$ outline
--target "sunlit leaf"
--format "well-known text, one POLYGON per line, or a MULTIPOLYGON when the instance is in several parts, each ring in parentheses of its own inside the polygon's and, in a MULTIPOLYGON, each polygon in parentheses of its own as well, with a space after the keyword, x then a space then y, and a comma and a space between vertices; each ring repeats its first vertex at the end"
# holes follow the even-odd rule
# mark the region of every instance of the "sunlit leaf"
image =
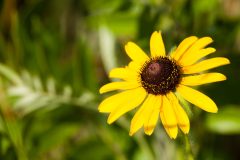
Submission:
POLYGON ((225 135, 232 134, 240 134, 240 106, 232 106, 228 105, 220 108, 217 114, 215 114, 207 115, 206 120, 206 125, 209 130, 216 133, 225 135))
POLYGON ((99 34, 100 42, 99 40, 100 45, 101 57, 104 63, 104 68, 105 66, 106 71, 111 71, 109 70, 116 66, 116 62, 115 47, 115 38, 114 36, 109 29, 105 26, 101 26, 99 29, 99 34))

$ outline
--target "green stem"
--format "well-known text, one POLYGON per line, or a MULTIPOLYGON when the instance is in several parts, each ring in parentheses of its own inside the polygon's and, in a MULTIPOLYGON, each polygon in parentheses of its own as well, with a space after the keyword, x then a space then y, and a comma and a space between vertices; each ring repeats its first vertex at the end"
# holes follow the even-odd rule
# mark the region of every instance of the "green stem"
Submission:
POLYGON ((26 151, 25 153, 25 148, 23 143, 22 130, 21 125, 19 121, 21 120, 17 119, 16 115, 13 111, 11 107, 8 103, 6 99, 6 94, 5 90, 2 86, 1 79, 0 80, 0 117, 1 115, 5 126, 6 132, 11 140, 16 152, 18 159, 19 160, 28 160, 27 155, 26 151))
POLYGON ((194 158, 191 146, 188 135, 185 135, 185 148, 187 155, 186 160, 194 160, 194 158))
POLYGON ((16 119, 5 119, 5 123, 8 133, 9 136, 15 148, 16 153, 19 160, 26 160, 28 159, 26 154, 24 144, 23 146, 22 131, 20 125, 17 121, 16 119))

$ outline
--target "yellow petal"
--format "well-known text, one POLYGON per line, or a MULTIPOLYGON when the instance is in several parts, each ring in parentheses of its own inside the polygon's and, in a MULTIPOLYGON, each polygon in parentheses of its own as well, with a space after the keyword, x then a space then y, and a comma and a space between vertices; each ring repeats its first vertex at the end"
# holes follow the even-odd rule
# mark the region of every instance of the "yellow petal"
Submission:
POLYGON ((178 125, 182 131, 186 134, 188 133, 190 128, 190 124, 188 116, 182 107, 179 103, 179 102, 177 98, 174 94, 170 92, 170 94, 168 94, 168 96, 171 101, 173 105, 176 116, 177 117, 178 125))
POLYGON ((198 38, 194 36, 190 36, 192 37, 185 38, 180 44, 177 48, 176 51, 175 50, 171 56, 177 61, 178 61, 178 60, 186 51, 186 50, 192 46, 192 44, 198 40, 198 38))
POLYGON ((183 74, 190 74, 197 73, 207 70, 218 67, 224 65, 229 64, 230 62, 227 58, 219 57, 215 58, 213 58, 201 61, 201 62, 194 64, 190 66, 187 66, 182 68, 183 72, 183 74))
POLYGON ((110 71, 109 76, 111 78, 117 78, 130 81, 132 80, 133 81, 137 81, 138 73, 126 67, 127 68, 115 68, 110 71))
POLYGON ((146 111, 150 105, 151 103, 152 105, 153 95, 149 94, 148 96, 140 108, 136 113, 131 121, 130 131, 129 135, 131 136, 139 130, 143 125, 145 121, 146 117, 146 111))
POLYGON ((191 103, 204 110, 208 112, 216 113, 218 110, 218 109, 215 103, 209 97, 198 91, 189 87, 183 85, 179 85, 178 89, 177 87, 177 92, 179 92, 182 97, 191 103))
POLYGON ((212 38, 208 37, 204 37, 199 39, 186 51, 178 61, 182 66, 186 66, 192 64, 192 63, 193 62, 189 61, 188 60, 189 55, 190 57, 194 55, 191 54, 194 54, 205 47, 212 42, 213 42, 212 38))
POLYGON ((132 61, 128 64, 128 68, 136 73, 137 73, 138 76, 140 72, 142 67, 143 67, 143 64, 140 64, 134 61, 132 61))
POLYGON ((161 105, 162 101, 162 96, 158 96, 152 95, 153 96, 152 100, 147 107, 145 117, 146 115, 146 118, 144 124, 144 130, 147 135, 151 135, 153 132, 157 123, 159 115, 161 105))
POLYGON ((111 91, 118 90, 122 90, 133 89, 139 87, 140 87, 141 84, 136 81, 135 82, 131 81, 133 82, 122 81, 124 82, 112 82, 105 85, 100 88, 100 94, 111 91))
POLYGON ((210 54, 215 52, 217 50, 214 48, 208 47, 210 48, 205 48, 197 51, 193 51, 190 55, 189 53, 189 56, 184 57, 184 60, 182 60, 182 64, 183 66, 190 65, 194 64, 196 62, 202 58, 210 54))
POLYGON ((130 58, 134 61, 138 62, 138 63, 142 64, 146 61, 150 59, 149 58, 144 52, 141 48, 134 43, 132 42, 128 42, 125 46, 125 48, 126 52, 130 58))
POLYGON ((178 130, 177 125, 177 121, 173 108, 172 104, 170 102, 166 96, 163 96, 162 99, 162 106, 160 112, 160 117, 163 125, 166 131, 170 137, 171 138, 175 139, 177 136, 178 130))
POLYGON ((161 34, 161 32, 159 32, 155 31, 151 36, 150 41, 150 46, 151 56, 154 57, 165 56, 165 49, 161 34))
POLYGON ((133 95, 128 95, 129 97, 125 100, 123 102, 123 99, 119 99, 119 101, 122 101, 122 103, 118 103, 120 104, 115 108, 114 109, 110 114, 107 122, 110 124, 114 122, 116 120, 121 116, 127 112, 135 108, 141 104, 145 98, 147 93, 146 93, 145 89, 141 88, 138 88, 133 90, 136 90, 131 94, 133 95))
POLYGON ((114 95, 107 98, 101 102, 98 108, 99 112, 106 112, 104 113, 112 112, 115 108, 120 107, 123 103, 127 103, 136 97, 137 97, 137 94, 142 94, 143 90, 144 92, 146 91, 142 88, 137 88, 135 89, 124 91, 120 93, 114 95))
POLYGON ((220 73, 207 73, 205 74, 198 75, 183 77, 181 83, 181 84, 189 86, 194 86, 210 83, 226 80, 226 76, 220 73))

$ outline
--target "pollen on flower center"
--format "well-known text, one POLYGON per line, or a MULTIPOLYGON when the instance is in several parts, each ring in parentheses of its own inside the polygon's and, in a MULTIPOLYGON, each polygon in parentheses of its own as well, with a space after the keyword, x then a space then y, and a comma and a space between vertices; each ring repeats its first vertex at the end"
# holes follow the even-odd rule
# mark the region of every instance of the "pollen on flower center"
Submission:
POLYGON ((181 78, 181 72, 180 68, 176 63, 175 61, 171 60, 167 57, 157 57, 159 58, 154 58, 147 62, 145 64, 142 68, 140 73, 141 81, 143 88, 149 93, 156 95, 163 95, 169 92, 170 91, 174 91, 176 87, 180 82, 181 78))

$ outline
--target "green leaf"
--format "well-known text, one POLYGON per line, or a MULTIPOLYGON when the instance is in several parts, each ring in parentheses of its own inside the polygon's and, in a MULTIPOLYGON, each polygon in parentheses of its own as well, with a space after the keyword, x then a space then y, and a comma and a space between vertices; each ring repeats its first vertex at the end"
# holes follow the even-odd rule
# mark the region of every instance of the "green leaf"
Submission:
POLYGON ((5 132, 4 123, 2 117, 0 115, 0 133, 5 132))
POLYGON ((79 129, 79 125, 77 124, 65 123, 67 124, 59 124, 58 126, 52 127, 48 132, 47 130, 47 134, 42 135, 41 140, 40 146, 39 147, 39 151, 42 152, 46 151, 50 149, 52 149, 58 146, 58 145, 62 145, 72 137, 76 134, 79 129))
POLYGON ((108 14, 113 12, 117 10, 122 4, 125 1, 119 0, 114 0, 110 1, 106 0, 92 0, 90 4, 88 0, 87 2, 86 0, 84 2, 89 11, 94 14, 104 14, 108 13, 108 14))
POLYGON ((240 134, 240 106, 228 105, 229 106, 225 106, 219 109, 219 112, 216 114, 208 114, 206 120, 206 125, 209 130, 216 133, 221 134, 227 135, 228 134, 240 134))
POLYGON ((101 56, 104 66, 107 71, 109 71, 116 66, 116 62, 115 47, 115 38, 110 30, 105 26, 101 26, 99 29, 99 36, 100 50, 101 56))
POLYGON ((1 74, 11 81, 15 84, 20 85, 23 83, 19 76, 12 70, 6 66, 2 64, 0 64, 0 74, 1 74))
POLYGON ((5 137, 3 137, 2 136, 1 140, 0 144, 1 142, 1 147, 2 151, 0 151, 4 154, 5 154, 11 145, 10 141, 8 141, 10 140, 5 137))

